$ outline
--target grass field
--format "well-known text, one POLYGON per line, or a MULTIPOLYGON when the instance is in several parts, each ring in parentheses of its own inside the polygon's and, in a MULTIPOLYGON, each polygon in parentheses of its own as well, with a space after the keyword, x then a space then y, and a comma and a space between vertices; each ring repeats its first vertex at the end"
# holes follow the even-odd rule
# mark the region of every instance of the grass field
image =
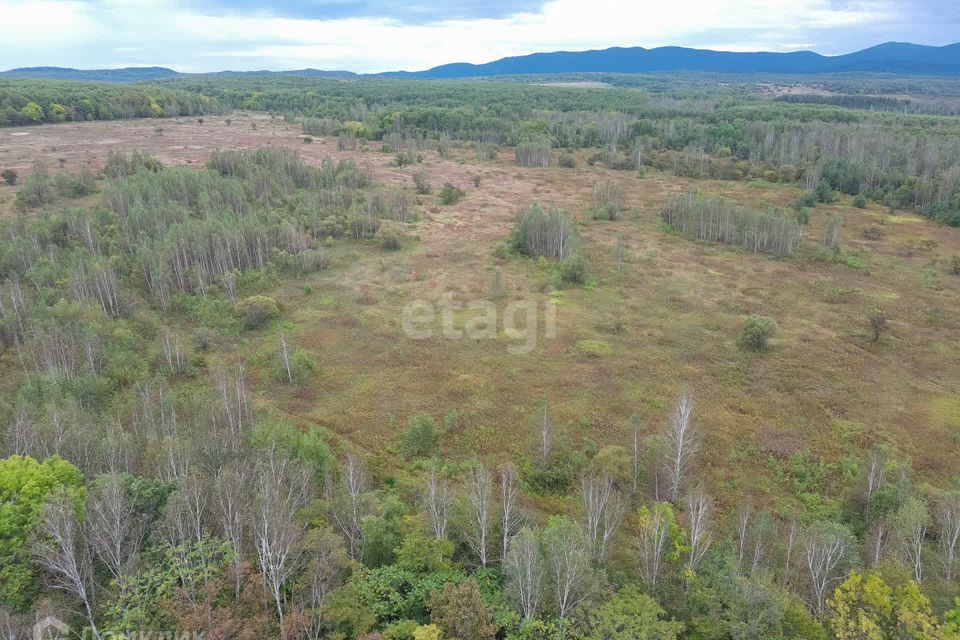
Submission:
MULTIPOLYGON (((399 252, 386 252, 374 244, 342 243, 332 248, 333 268, 271 292, 285 307, 282 320, 268 329, 222 343, 209 358, 244 358, 256 373, 257 402, 304 425, 319 424, 371 455, 389 452, 408 417, 421 411, 448 418, 442 449, 451 458, 514 459, 533 448, 537 411, 548 400, 556 424, 574 443, 585 446, 627 445, 630 416, 638 415, 648 436, 660 430, 674 396, 687 387, 696 395, 696 418, 705 437, 698 477, 715 493, 722 511, 746 494, 761 503, 788 505, 793 497, 769 461, 805 448, 832 465, 879 442, 891 442, 925 479, 944 482, 957 471, 960 437, 960 277, 949 273, 950 258, 960 253, 960 232, 903 212, 889 212, 872 203, 861 211, 845 199, 813 209, 799 256, 787 259, 756 255, 723 245, 694 242, 664 230, 659 217, 669 197, 694 186, 756 210, 785 205, 802 193, 796 186, 758 182, 695 181, 647 169, 644 176, 589 166, 583 153, 574 169, 516 167, 510 150, 502 149, 495 161, 478 161, 471 146, 457 146, 444 158, 425 150, 422 164, 398 169, 374 142, 356 151, 338 151, 336 138, 317 138, 305 145, 298 125, 244 112, 225 119, 105 122, 52 125, 0 131, 0 167, 12 167, 25 177, 36 158, 52 170, 102 167, 109 150, 143 150, 166 164, 202 165, 212 149, 282 145, 297 149, 306 162, 318 164, 325 157, 350 157, 384 183, 411 185, 414 172, 424 170, 435 195, 419 196, 420 220, 407 228, 410 238, 399 252), (498 306, 517 300, 557 303, 557 337, 540 337, 531 354, 512 354, 508 335, 486 340, 412 339, 400 327, 405 304, 417 299, 435 303, 447 296, 462 303, 491 296, 495 270, 501 270, 505 293, 498 306), (495 259, 493 245, 510 234, 517 209, 536 201, 553 204, 576 215, 590 269, 590 285, 553 292, 547 265, 523 258, 495 259), (271 377, 279 332, 312 354, 318 366, 314 380, 293 390, 271 377), (625 190, 626 212, 621 221, 592 221, 586 214, 595 181, 618 180, 625 190), (737 333, 750 313, 773 317, 781 326, 767 353, 749 354, 737 349, 737 333), (836 213, 844 218, 841 261, 817 260, 822 227, 836 213), (467 192, 455 205, 441 206, 435 192, 448 180, 467 192), (867 318, 879 310, 889 318, 890 330, 874 344, 867 318), (628 249, 618 272, 613 251, 621 236, 628 249)), ((1 186, 0 215, 12 215, 15 187, 1 186)))

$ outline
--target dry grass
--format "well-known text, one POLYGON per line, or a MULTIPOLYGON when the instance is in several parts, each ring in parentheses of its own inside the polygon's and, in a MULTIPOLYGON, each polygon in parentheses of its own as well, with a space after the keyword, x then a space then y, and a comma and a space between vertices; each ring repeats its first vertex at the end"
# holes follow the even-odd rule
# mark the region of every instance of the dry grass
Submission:
MULTIPOLYGON (((767 458, 802 445, 830 462, 859 453, 876 441, 891 441, 924 477, 940 482, 956 472, 960 444, 960 277, 947 274, 949 257, 960 253, 960 230, 941 227, 906 213, 891 217, 872 205, 863 211, 843 202, 814 209, 800 256, 777 260, 724 246, 692 242, 661 230, 658 217, 669 196, 695 185, 750 207, 783 206, 799 194, 796 187, 779 185, 758 189, 736 182, 695 181, 651 171, 644 178, 580 164, 580 169, 526 169, 512 166, 512 154, 504 150, 496 161, 476 162, 471 147, 458 148, 445 160, 427 151, 422 166, 391 168, 392 157, 372 149, 338 152, 333 138, 301 144, 298 126, 240 113, 227 128, 221 120, 198 125, 195 120, 68 124, 30 128, 27 136, 9 137, 16 130, 1 131, 0 167, 12 166, 26 174, 33 159, 67 158, 67 170, 84 161, 97 168, 109 149, 143 149, 169 164, 201 165, 212 147, 247 148, 268 144, 294 146, 311 163, 328 156, 354 158, 384 182, 412 184, 412 174, 421 168, 434 186, 449 181, 468 191, 461 203, 442 208, 433 196, 421 196, 422 220, 408 231, 420 239, 412 248, 388 254, 371 245, 344 245, 334 251, 335 268, 309 280, 314 293, 305 296, 299 281, 276 293, 286 307, 286 335, 313 354, 319 366, 315 382, 294 392, 271 380, 266 370, 276 344, 273 334, 250 337, 242 352, 265 371, 257 390, 260 401, 307 423, 321 424, 368 452, 384 451, 411 414, 462 412, 461 426, 444 439, 444 449, 453 458, 476 456, 500 461, 527 450, 534 438, 534 412, 548 398, 557 424, 577 443, 626 444, 630 415, 639 414, 647 434, 661 429, 670 400, 685 386, 696 393, 697 419, 705 435, 702 478, 727 503, 747 492, 761 500, 785 494, 768 469, 767 458), (439 300, 445 293, 464 302, 489 295, 494 267, 502 269, 507 300, 528 298, 544 303, 547 268, 532 261, 494 259, 492 245, 509 233, 516 209, 535 200, 556 204, 578 215, 595 286, 560 293, 556 340, 541 339, 532 354, 514 356, 505 349, 510 340, 411 340, 401 331, 401 309, 411 299, 439 300), (584 215, 594 181, 613 178, 624 184, 627 211, 622 222, 587 222, 584 215), (744 354, 736 348, 736 334, 749 313, 774 317, 782 328, 766 354, 744 354), (843 245, 863 266, 814 260, 822 226, 835 212, 845 218, 843 245), (877 344, 870 343, 866 318, 877 308, 889 317, 892 331, 877 344), (621 235, 629 248, 622 271, 616 271, 612 251, 621 235), (863 230, 878 225, 885 231, 879 240, 865 240, 863 230), (581 341, 601 341, 610 348, 583 350, 581 341)), ((0 207, 9 206, 8 189, 0 188, 0 207)))

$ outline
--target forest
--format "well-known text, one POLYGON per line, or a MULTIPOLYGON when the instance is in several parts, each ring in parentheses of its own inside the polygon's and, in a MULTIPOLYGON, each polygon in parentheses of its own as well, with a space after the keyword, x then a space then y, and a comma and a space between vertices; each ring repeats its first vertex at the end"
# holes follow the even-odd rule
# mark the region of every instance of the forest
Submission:
MULTIPOLYGON (((932 433, 886 432, 821 388, 842 384, 828 361, 807 362, 818 382, 795 389, 776 367, 822 336, 743 299, 775 268, 815 284, 817 313, 868 299, 842 320, 857 351, 896 361, 904 381, 922 378, 952 400, 952 392, 908 368, 911 335, 936 331, 936 361, 952 367, 954 285, 960 266, 949 226, 960 226, 960 119, 902 108, 901 99, 780 100, 745 89, 564 88, 481 81, 338 80, 272 77, 179 79, 132 86, 0 81, 0 125, 165 117, 183 127, 238 131, 238 112, 265 112, 295 146, 213 148, 200 166, 167 163, 145 152, 109 152, 101 166, 36 163, 8 180, 11 214, 0 218, 0 634, 10 640, 30 637, 32 623, 50 614, 95 638, 165 637, 401 640, 960 639, 960 476, 955 468, 918 455, 914 441, 932 433), (486 345, 403 347, 393 312, 426 282, 447 293, 551 299, 582 324, 562 355, 584 369, 492 359, 486 345), (512 210, 483 222, 485 234, 461 225, 438 246, 429 235, 469 209, 492 183, 553 175, 583 198, 553 201, 547 179, 480 209, 512 210), (751 270, 739 289, 729 286, 707 320, 673 281, 660 291, 657 279, 687 273, 719 278, 722 262, 751 270), (829 419, 792 415, 799 429, 824 430, 831 446, 811 446, 772 417, 777 398, 807 394, 826 406, 829 419), (641 369, 665 348, 712 342, 713 346, 669 362, 671 385, 658 386, 652 371, 635 395, 614 360, 631 348, 626 368, 641 369), (766 422, 755 448, 721 439, 725 395, 743 387, 732 422, 757 414, 766 422), (914 289, 939 300, 919 318, 883 312, 914 289), (523 388, 542 375, 551 394, 495 394, 486 372, 523 388), (423 367, 466 372, 426 382, 422 398, 404 393, 423 367), (649 286, 651 307, 605 313, 649 286), (663 337, 635 327, 642 314, 663 318, 663 337), (331 406, 338 423, 306 418, 311 404, 331 406), (585 401, 578 394, 590 377, 606 386, 585 401), (878 221, 854 236, 852 220, 867 214, 878 221), (721 392, 703 389, 702 369, 709 369, 721 392), (889 258, 878 243, 895 238, 897 254, 889 258), (350 384, 364 395, 337 397, 350 384), (569 397, 591 405, 576 414, 569 397)), ((956 405, 946 403, 941 455, 954 461, 960 434, 956 405)))

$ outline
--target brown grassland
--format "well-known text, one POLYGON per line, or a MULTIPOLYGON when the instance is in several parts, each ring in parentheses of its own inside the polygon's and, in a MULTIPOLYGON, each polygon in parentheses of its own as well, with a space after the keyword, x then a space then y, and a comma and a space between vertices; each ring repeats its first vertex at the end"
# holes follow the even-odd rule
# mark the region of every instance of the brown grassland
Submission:
MULTIPOLYGON (((501 462, 533 448, 537 409, 548 399, 556 424, 579 446, 627 445, 630 415, 639 415, 646 434, 658 432, 678 391, 689 387, 697 401, 696 418, 704 436, 701 476, 724 509, 746 494, 761 502, 790 503, 789 491, 770 470, 768 459, 805 448, 832 464, 882 441, 892 443, 925 479, 944 481, 959 470, 960 439, 960 276, 949 274, 949 259, 960 252, 960 229, 947 228, 908 213, 850 206, 849 197, 812 210, 800 254, 780 259, 686 239, 664 230, 659 217, 669 197, 694 186, 754 209, 785 205, 801 194, 797 186, 757 182, 695 181, 648 169, 644 176, 589 166, 584 152, 576 168, 518 168, 507 148, 493 161, 478 161, 471 146, 455 146, 445 159, 425 150, 422 164, 398 169, 372 142, 355 151, 338 151, 336 138, 318 138, 304 145, 299 126, 260 114, 240 113, 226 126, 223 118, 104 122, 71 123, 0 131, 0 168, 15 168, 24 178, 37 158, 51 170, 102 167, 109 150, 145 151, 164 163, 202 166, 212 148, 294 147, 308 163, 348 156, 371 170, 376 181, 411 186, 413 173, 422 169, 434 188, 433 195, 419 196, 420 220, 407 228, 411 238, 400 252, 385 252, 376 245, 345 242, 332 248, 333 267, 272 293, 285 307, 280 327, 222 344, 215 357, 243 357, 257 373, 256 400, 302 424, 319 424, 366 452, 387 456, 409 415, 424 411, 439 419, 451 412, 443 450, 452 460, 473 456, 501 462), (523 299, 558 302, 556 339, 540 338, 531 354, 510 354, 506 335, 493 340, 410 339, 401 329, 402 308, 413 298, 436 302, 446 295, 463 302, 489 297, 495 270, 502 270, 506 301, 523 299), (495 259, 492 246, 510 233, 517 210, 535 201, 554 204, 577 216, 592 279, 587 286, 553 293, 547 285, 548 267, 531 259, 495 259), (312 354, 318 366, 314 381, 293 390, 270 377, 279 331, 312 354), (595 181, 617 179, 625 189, 626 212, 621 221, 592 221, 586 214, 595 181), (737 349, 737 333, 750 313, 773 317, 781 327, 767 352, 753 355, 737 349), (816 260, 822 228, 834 213, 843 216, 844 262, 816 260), (447 180, 467 191, 455 205, 441 206, 435 192, 447 180), (889 318, 891 329, 874 344, 866 319, 879 310, 889 318), (621 271, 617 271, 613 252, 620 236, 628 246, 621 271)), ((0 215, 12 215, 15 187, 0 186, 0 215)))

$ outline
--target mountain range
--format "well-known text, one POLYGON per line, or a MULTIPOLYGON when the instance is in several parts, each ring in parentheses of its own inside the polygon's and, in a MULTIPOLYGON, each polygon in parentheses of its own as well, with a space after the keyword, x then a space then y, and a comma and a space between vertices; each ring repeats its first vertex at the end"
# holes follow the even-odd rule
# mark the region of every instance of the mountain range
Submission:
MULTIPOLYGON (((508 57, 483 64, 451 63, 416 72, 401 71, 370 75, 378 76, 445 79, 569 73, 606 73, 695 72, 807 74, 861 72, 912 75, 960 75, 960 42, 942 47, 890 42, 845 55, 826 56, 810 51, 778 53, 768 52, 732 52, 669 46, 650 49, 639 47, 615 47, 606 49, 574 52, 563 51, 508 57)), ((164 67, 133 67, 118 69, 83 70, 55 67, 30 67, 0 72, 0 77, 56 79, 125 83, 195 75, 180 73, 164 67)), ((208 75, 237 77, 276 75, 347 78, 359 76, 353 72, 305 69, 292 71, 224 71, 208 75)))

